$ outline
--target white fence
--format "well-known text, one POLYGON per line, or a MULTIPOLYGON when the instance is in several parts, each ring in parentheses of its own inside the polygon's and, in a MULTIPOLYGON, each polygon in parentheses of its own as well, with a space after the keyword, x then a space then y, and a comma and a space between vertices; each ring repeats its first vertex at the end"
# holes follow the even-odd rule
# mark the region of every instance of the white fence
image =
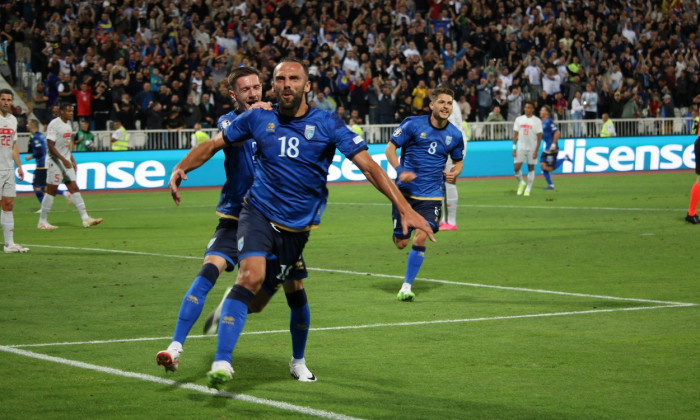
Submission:
MULTIPOLYGON (((664 119, 651 119, 647 118, 615 120, 614 124, 618 136, 696 135, 691 132, 693 123, 691 118, 676 117, 664 119)), ((152 150, 185 149, 191 148, 191 136, 194 130, 129 130, 129 150, 152 150)), ((513 130, 513 122, 496 122, 484 123, 478 122, 469 124, 471 135, 469 141, 512 140, 513 130)), ((561 138, 598 137, 602 126, 602 120, 563 120, 557 122, 561 138)), ((362 125, 365 140, 369 143, 387 143, 391 136, 392 131, 396 128, 397 124, 385 124, 383 125, 362 125)), ((110 132, 106 131, 95 132, 94 151, 100 151, 111 150, 110 132)), ((20 133, 18 137, 18 145, 21 152, 27 152, 29 133, 20 133)), ((212 129, 204 129, 212 137, 217 130, 212 129)), ((78 131, 77 123, 74 122, 74 132, 78 131)))

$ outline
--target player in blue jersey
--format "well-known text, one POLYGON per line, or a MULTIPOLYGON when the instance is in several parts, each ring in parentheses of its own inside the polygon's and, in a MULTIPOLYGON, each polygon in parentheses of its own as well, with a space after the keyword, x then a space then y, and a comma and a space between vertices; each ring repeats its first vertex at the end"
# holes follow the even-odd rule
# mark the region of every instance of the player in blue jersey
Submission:
POLYGON ((550 173, 557 169, 564 161, 572 161, 567 154, 563 159, 557 159, 559 151, 558 144, 560 133, 556 124, 551 116, 551 109, 549 105, 544 105, 540 111, 540 115, 542 122, 542 140, 544 143, 544 148, 540 158, 540 166, 548 186, 544 189, 552 191, 555 187, 552 181, 550 173))
MULTIPOLYGON (((430 103, 431 114, 407 117, 394 131, 385 151, 389 164, 395 168, 397 175, 396 184, 411 206, 429 222, 433 232, 438 232, 441 216, 445 182, 454 183, 463 169, 464 143, 461 130, 447 120, 452 113, 454 93, 450 88, 441 87, 431 90, 430 103), (444 171, 448 156, 452 159, 453 165, 449 171, 444 171), (401 159, 396 155, 399 148, 401 149, 401 159)), ((424 260, 427 235, 418 229, 413 236, 412 248, 408 256, 404 282, 396 298, 402 301, 412 301, 416 298, 411 288, 417 274, 424 260)), ((396 207, 392 207, 393 228, 393 241, 398 249, 405 249, 411 237, 412 231, 402 231, 402 218, 396 207)))
MULTIPOLYGON (((29 146, 31 155, 26 156, 24 160, 36 159, 36 167, 33 174, 33 179, 32 183, 34 192, 40 204, 43 200, 47 174, 46 164, 47 144, 45 135, 39 131, 39 123, 37 119, 32 119, 27 122, 27 129, 32 135, 29 141, 29 146)), ((62 195, 67 199, 70 204, 70 191, 57 190, 57 193, 62 195)), ((37 213, 41 213, 40 209, 37 213)))
MULTIPOLYGON (((326 185, 328 170, 337 149, 351 160, 377 189, 383 193, 397 206, 402 218, 403 230, 407 233, 409 226, 423 230, 434 240, 430 225, 411 208, 391 180, 369 154, 364 140, 346 127, 343 121, 330 112, 310 107, 304 99, 310 90, 307 67, 297 58, 285 58, 275 68, 273 74, 273 90, 278 104, 273 111, 254 109, 243 113, 213 139, 235 145, 254 137, 257 145, 257 165, 255 179, 251 188, 246 195, 239 219, 238 244, 240 263, 236 284, 223 306, 218 332, 217 349, 212 367, 207 376, 210 386, 218 388, 232 378, 231 356, 246 321, 248 306, 260 288, 266 276, 267 258, 277 258, 284 274, 295 266, 307 241, 310 229, 317 227, 326 204, 328 191, 326 185)), ((300 302, 306 302, 306 293, 302 289, 295 298, 300 302)))
MULTIPOLYGON (((175 371, 179 364, 179 358, 186 338, 201 313, 207 295, 223 271, 233 271, 238 261, 237 237, 238 219, 244 196, 253 182, 255 167, 254 162, 255 142, 249 139, 239 147, 230 147, 222 141, 217 142, 207 141, 196 146, 174 167, 170 182, 175 202, 179 205, 180 197, 177 188, 182 180, 187 180, 186 173, 202 165, 218 151, 223 149, 225 156, 224 164, 226 181, 221 191, 217 212, 219 223, 204 253, 204 264, 182 301, 172 341, 168 348, 158 353, 155 360, 168 371, 175 371)), ((303 361, 309 321, 309 310, 306 304, 299 304, 295 297, 298 290, 303 290, 303 278, 308 276, 301 257, 286 278, 295 282, 283 282, 291 311, 290 324, 294 359, 303 361)), ((250 67, 238 67, 231 72, 228 78, 230 96, 236 103, 237 109, 220 117, 218 121, 219 130, 223 130, 241 113, 259 103, 262 96, 262 86, 259 71, 250 67)), ((258 312, 262 310, 275 292, 284 278, 280 276, 278 261, 268 261, 268 276, 261 289, 250 303, 248 312, 258 312)), ((316 379, 303 362, 297 364, 292 372, 301 381, 312 381, 316 379)))

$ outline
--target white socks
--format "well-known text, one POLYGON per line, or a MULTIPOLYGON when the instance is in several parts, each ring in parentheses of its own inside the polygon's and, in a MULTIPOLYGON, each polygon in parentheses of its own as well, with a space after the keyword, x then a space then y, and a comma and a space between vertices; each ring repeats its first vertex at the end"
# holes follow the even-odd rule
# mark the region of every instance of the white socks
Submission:
POLYGON ((4 237, 4 246, 10 246, 14 244, 13 234, 14 230, 14 226, 13 211, 1 211, 0 222, 2 229, 4 237))

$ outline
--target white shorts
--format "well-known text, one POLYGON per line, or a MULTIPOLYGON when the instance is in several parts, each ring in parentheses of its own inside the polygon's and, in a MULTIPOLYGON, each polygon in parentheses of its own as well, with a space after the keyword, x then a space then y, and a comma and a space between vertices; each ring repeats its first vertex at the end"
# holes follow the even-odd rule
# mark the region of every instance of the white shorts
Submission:
POLYGON ((62 183, 68 184, 68 183, 76 181, 76 174, 74 168, 67 169, 60 161, 56 162, 52 159, 47 159, 48 164, 47 167, 47 179, 46 181, 47 185, 59 185, 62 183))
POLYGON ((16 197, 16 189, 15 174, 14 170, 2 170, 0 173, 0 196, 5 197, 16 197))
POLYGON ((526 163, 529 165, 537 165, 537 157, 534 150, 523 149, 517 148, 516 155, 514 159, 514 164, 521 163, 526 163))

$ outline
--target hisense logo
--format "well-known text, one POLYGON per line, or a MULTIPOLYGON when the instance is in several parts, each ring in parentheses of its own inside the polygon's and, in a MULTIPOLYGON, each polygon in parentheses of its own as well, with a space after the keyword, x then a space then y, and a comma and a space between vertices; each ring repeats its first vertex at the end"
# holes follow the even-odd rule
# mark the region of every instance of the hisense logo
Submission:
POLYGON ((612 147, 604 146, 593 146, 597 140, 576 139, 572 140, 559 141, 560 146, 565 145, 560 150, 560 156, 567 154, 572 157, 573 163, 565 162, 562 166, 562 173, 593 173, 610 171, 621 172, 640 171, 669 170, 695 167, 695 160, 693 144, 687 145, 677 144, 669 144, 661 146, 649 145, 630 146, 624 145, 612 147))

